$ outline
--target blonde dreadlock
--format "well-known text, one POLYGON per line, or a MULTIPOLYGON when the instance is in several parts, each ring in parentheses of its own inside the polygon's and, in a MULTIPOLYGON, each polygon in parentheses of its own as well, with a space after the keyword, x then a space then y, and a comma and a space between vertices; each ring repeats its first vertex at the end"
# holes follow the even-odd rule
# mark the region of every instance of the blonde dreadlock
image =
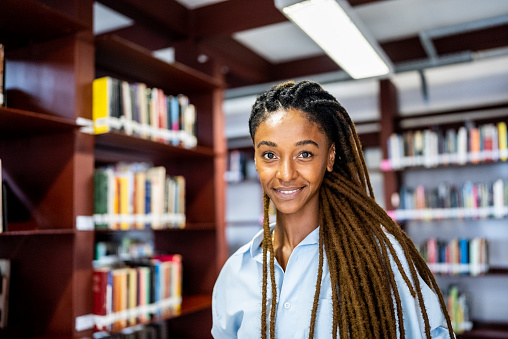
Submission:
MULTIPOLYGON (((453 337, 452 327, 443 298, 435 279, 410 239, 375 201, 359 138, 348 114, 336 99, 315 82, 303 81, 298 83, 288 82, 273 87, 258 97, 253 107, 249 122, 250 134, 253 140, 257 128, 271 113, 281 109, 287 110, 291 108, 300 110, 325 133, 329 141, 336 144, 336 155, 333 171, 326 173, 319 194, 319 261, 317 282, 310 322, 310 339, 314 335, 323 268, 324 254, 328 259, 332 287, 333 315, 333 337, 352 338, 363 338, 371 336, 378 338, 392 338, 397 336, 397 326, 400 338, 405 338, 401 301, 390 261, 391 256, 411 293, 418 301, 422 314, 427 338, 431 338, 429 321, 420 287, 418 276, 437 294, 448 327, 449 335, 453 337), (387 234, 391 234, 400 244, 409 265, 410 277, 405 271, 387 234)), ((274 253, 268 218, 269 197, 264 193, 263 285, 262 296, 261 337, 267 339, 267 305, 268 271, 270 275, 272 295, 270 310, 269 334, 271 339, 275 339, 275 317, 277 292, 274 271, 274 255, 267 256, 274 253)))

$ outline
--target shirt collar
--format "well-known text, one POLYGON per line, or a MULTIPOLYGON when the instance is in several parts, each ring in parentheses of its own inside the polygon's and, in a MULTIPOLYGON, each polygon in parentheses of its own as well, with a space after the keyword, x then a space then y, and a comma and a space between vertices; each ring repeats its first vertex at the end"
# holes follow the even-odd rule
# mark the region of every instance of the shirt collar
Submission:
MULTIPOLYGON (((262 251, 261 244, 263 240, 264 236, 264 231, 262 228, 254 237, 251 242, 249 249, 250 251, 251 258, 255 258, 262 255, 262 251)), ((317 245, 319 242, 319 226, 314 230, 305 238, 297 246, 312 245, 317 245)), ((275 223, 270 224, 270 232, 272 233, 275 227, 275 223)))

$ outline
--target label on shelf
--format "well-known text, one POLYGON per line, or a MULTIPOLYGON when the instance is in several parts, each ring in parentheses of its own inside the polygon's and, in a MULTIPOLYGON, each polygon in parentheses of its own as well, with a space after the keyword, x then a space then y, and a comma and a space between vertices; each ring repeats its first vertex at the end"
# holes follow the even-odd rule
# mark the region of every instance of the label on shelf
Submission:
POLYGON ((81 231, 85 231, 94 230, 94 220, 92 216, 77 216, 76 219, 76 229, 81 231))
POLYGON ((92 314, 86 314, 88 315, 84 315, 76 317, 75 322, 75 329, 77 332, 92 329, 94 328, 95 322, 94 315, 92 314))

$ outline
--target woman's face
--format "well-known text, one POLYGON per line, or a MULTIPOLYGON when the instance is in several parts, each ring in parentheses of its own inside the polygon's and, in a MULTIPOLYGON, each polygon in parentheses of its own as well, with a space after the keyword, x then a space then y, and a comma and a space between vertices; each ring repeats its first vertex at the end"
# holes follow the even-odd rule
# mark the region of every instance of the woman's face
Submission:
POLYGON ((331 145, 325 134, 320 131, 317 124, 308 120, 303 112, 293 109, 288 110, 282 110, 271 113, 267 119, 259 125, 254 136, 255 162, 262 186, 280 213, 287 214, 310 212, 317 213, 319 204, 318 192, 326 170, 332 171, 334 159, 334 145, 331 145))

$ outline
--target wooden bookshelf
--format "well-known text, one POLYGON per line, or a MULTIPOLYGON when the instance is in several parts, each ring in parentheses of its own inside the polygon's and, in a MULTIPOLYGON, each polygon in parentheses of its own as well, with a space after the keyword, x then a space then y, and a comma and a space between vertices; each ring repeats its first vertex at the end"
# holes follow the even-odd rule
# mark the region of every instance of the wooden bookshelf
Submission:
POLYGON ((2 0, 0 4, 0 41, 6 44, 6 75, 7 107, 0 107, 0 156, 2 160, 3 178, 13 189, 8 204, 8 230, 0 235, 0 257, 11 259, 12 267, 9 319, 8 327, 0 330, 0 338, 91 338, 94 331, 89 321, 93 312, 92 278, 94 246, 97 239, 108 238, 114 231, 81 230, 78 225, 78 218, 93 216, 93 173, 97 166, 125 161, 139 162, 144 161, 165 167, 170 175, 183 174, 187 181, 186 199, 187 223, 185 229, 146 231, 152 233, 157 252, 183 254, 183 302, 181 315, 167 320, 172 337, 208 337, 210 332, 212 288, 220 268, 226 259, 227 249, 224 233, 224 201, 225 141, 223 135, 221 80, 180 64, 169 64, 153 57, 150 52, 130 42, 114 36, 92 37, 93 0, 51 1, 21 0, 2 0), (84 131, 81 121, 92 120, 92 79, 104 75, 110 76, 163 89, 167 93, 188 95, 191 103, 196 104, 198 147, 188 149, 114 132, 101 135, 91 135, 84 131))

